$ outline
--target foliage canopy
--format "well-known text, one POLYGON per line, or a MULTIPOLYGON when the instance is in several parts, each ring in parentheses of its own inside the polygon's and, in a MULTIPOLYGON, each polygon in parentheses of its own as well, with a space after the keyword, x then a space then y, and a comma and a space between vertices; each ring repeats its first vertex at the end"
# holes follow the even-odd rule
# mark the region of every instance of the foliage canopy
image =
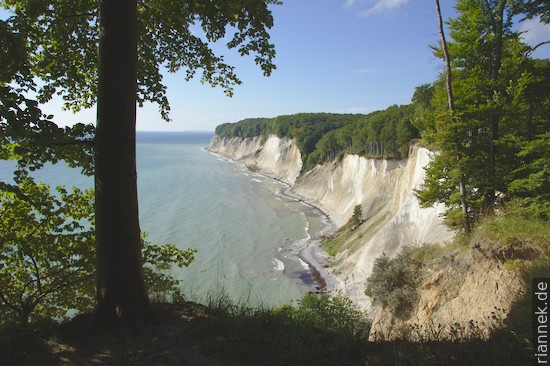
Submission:
MULTIPOLYGON (((53 193, 48 185, 36 183, 30 178, 25 178, 17 187, 17 191, 0 191, 0 241, 2 252, 0 259, 0 325, 16 321, 23 324, 40 319, 66 319, 69 310, 80 312, 90 311, 94 306, 95 288, 94 272, 95 264, 94 206, 92 190, 83 191, 75 187, 71 191, 59 186, 53 193)), ((143 260, 145 268, 145 282, 152 298, 164 299, 171 297, 181 298, 179 287, 181 281, 172 277, 169 271, 174 267, 187 267, 194 259, 195 249, 181 250, 170 244, 156 245, 146 240, 144 235, 142 242, 143 260)))
MULTIPOLYGON (((201 81, 216 86, 221 86, 228 95, 232 95, 234 86, 242 83, 235 72, 235 67, 226 63, 223 55, 215 52, 212 44, 223 42, 228 49, 233 49, 240 55, 252 55, 264 74, 269 76, 274 68, 275 49, 266 30, 273 26, 273 19, 268 4, 279 4, 278 0, 213 2, 207 1, 183 2, 163 0, 138 1, 138 89, 137 100, 140 105, 147 101, 158 104, 163 118, 168 119, 169 105, 162 79, 163 69, 171 72, 184 71, 187 79, 193 78, 197 73, 201 73, 201 81)), ((98 2, 89 0, 32 1, 20 0, 4 0, 0 5, 12 14, 7 20, 0 22, 3 41, 7 46, 8 66, 2 82, 15 76, 17 82, 31 89, 37 89, 38 101, 42 103, 51 99, 56 93, 64 99, 66 108, 76 111, 94 105, 97 97, 98 61, 98 51, 100 35, 98 2), (37 77, 45 83, 36 87, 32 77, 37 77)))
POLYGON ((318 164, 332 160, 346 153, 357 154, 377 158, 403 158, 408 156, 408 151, 411 140, 419 137, 417 128, 410 122, 414 111, 413 105, 399 106, 395 105, 383 111, 379 111, 366 115, 316 113, 281 116, 271 119, 247 119, 234 123, 222 124, 216 128, 216 134, 221 137, 233 137, 246 138, 256 136, 261 136, 265 139, 270 135, 293 138, 301 152, 305 172, 318 164))
MULTIPOLYGON (((425 140, 440 151, 428 167, 426 181, 416 195, 426 207, 441 201, 449 208, 446 214, 447 223, 456 228, 463 228, 464 222, 477 223, 481 217, 492 213, 513 198, 544 199, 548 194, 548 176, 543 162, 547 160, 548 150, 544 150, 550 129, 550 83, 550 61, 530 58, 534 48, 523 43, 513 24, 513 16, 520 14, 531 16, 533 2, 524 2, 459 0, 456 4, 457 17, 449 20, 451 41, 447 42, 450 58, 454 111, 448 110, 447 89, 442 77, 431 85, 418 87, 415 96, 425 103, 414 122, 425 140)), ((434 48, 436 55, 443 56, 440 46, 434 48)))
MULTIPOLYGON (((264 74, 269 75, 275 67, 273 63, 275 52, 268 33, 274 22, 268 5, 279 3, 275 0, 214 2, 210 1, 181 2, 166 0, 39 1, 5 0, 0 3, 10 14, 8 18, 0 21, 0 63, 7 66, 0 73, 0 100, 1 158, 19 160, 14 183, 22 183, 28 171, 42 167, 43 163, 64 160, 70 165, 82 167, 84 174, 96 174, 96 260, 97 296, 96 319, 107 326, 118 320, 117 325, 135 327, 154 318, 145 289, 140 251, 140 238, 135 170, 135 107, 146 102, 157 103, 162 118, 169 120, 169 106, 161 72, 184 70, 187 80, 200 73, 202 82, 222 87, 228 96, 233 93, 233 87, 241 83, 235 72, 235 68, 227 63, 214 45, 220 41, 240 55, 251 55, 264 74), (38 105, 50 100, 55 94, 64 99, 66 109, 75 111, 98 104, 97 127, 80 125, 63 129, 54 124, 52 116, 44 116, 38 105)), ((16 192, 17 186, 2 183, 0 188, 16 192)))

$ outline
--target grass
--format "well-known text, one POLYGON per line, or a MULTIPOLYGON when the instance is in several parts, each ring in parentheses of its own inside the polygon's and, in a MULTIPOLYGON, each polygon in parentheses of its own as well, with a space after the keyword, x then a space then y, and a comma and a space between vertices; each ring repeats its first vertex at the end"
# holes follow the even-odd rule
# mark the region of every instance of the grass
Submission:
POLYGON ((330 237, 323 242, 322 247, 330 256, 335 257, 339 253, 343 251, 345 242, 351 237, 353 233, 350 229, 348 224, 346 224, 330 237))
POLYGON ((368 342, 370 325, 363 313, 352 307, 348 299, 323 295, 306 295, 296 306, 284 306, 273 309, 251 308, 230 303, 223 295, 207 306, 190 303, 156 305, 165 322, 157 327, 147 328, 143 334, 124 341, 110 337, 94 337, 82 331, 86 318, 77 318, 67 324, 25 329, 0 329, 0 364, 18 365, 102 364, 225 365, 300 366, 304 365, 329 366, 430 365, 528 365, 531 361, 523 343, 509 332, 496 333, 490 340, 472 339, 464 341, 422 341, 418 342, 398 341, 368 342))
MULTIPOLYGON (((351 220, 340 228, 332 235, 323 241, 322 247, 328 254, 334 257, 348 248, 352 253, 363 245, 365 241, 373 235, 382 223, 384 223, 391 215, 387 213, 375 219, 376 220, 371 219, 364 221, 360 227, 355 230, 351 230, 352 226, 351 220)), ((376 218, 376 212, 374 216, 376 218)))
POLYGON ((208 317, 196 323, 192 330, 191 336, 202 352, 239 365, 292 366, 313 365, 323 366, 386 365, 512 365, 530 365, 530 356, 525 344, 509 331, 496 332, 490 339, 471 337, 466 340, 441 341, 427 340, 413 342, 400 340, 368 342, 370 324, 363 313, 354 308, 348 299, 323 295, 306 295, 297 306, 284 306, 274 309, 256 309, 215 301, 213 308, 207 307, 208 317))
POLYGON ((302 299, 296 307, 285 306, 274 309, 262 309, 223 305, 221 309, 217 307, 208 311, 217 314, 195 329, 194 336, 202 346, 203 350, 209 354, 216 353, 225 358, 235 360, 240 364, 279 365, 360 365, 365 356, 365 352, 370 326, 363 313, 355 309, 347 299, 330 297, 325 295, 308 295, 302 299))

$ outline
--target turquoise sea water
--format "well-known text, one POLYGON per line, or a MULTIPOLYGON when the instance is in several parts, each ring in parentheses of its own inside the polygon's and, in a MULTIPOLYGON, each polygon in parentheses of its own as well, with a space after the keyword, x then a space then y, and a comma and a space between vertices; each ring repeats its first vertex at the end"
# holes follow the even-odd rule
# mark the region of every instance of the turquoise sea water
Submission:
MULTIPOLYGON (((139 132, 137 148, 138 178, 141 230, 149 232, 149 239, 155 243, 173 243, 182 248, 193 247, 198 249, 195 262, 188 268, 175 270, 175 275, 183 280, 183 292, 189 299, 202 301, 223 291, 235 300, 257 305, 274 306, 297 300, 305 293, 315 289, 306 265, 297 255, 311 239, 327 228, 327 223, 317 210, 282 194, 287 187, 279 182, 248 170, 243 165, 204 151, 213 133, 177 133, 139 132)), ((48 166, 35 174, 37 178, 53 185, 92 187, 92 178, 80 176, 79 171, 59 165, 48 166)), ((0 180, 10 180, 12 163, 0 161, 0 180)))

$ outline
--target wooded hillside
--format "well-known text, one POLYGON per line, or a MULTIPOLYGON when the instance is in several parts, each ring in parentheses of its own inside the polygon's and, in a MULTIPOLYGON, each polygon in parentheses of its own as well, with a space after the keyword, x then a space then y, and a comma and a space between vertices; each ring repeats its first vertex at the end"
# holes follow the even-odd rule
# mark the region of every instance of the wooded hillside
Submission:
POLYGON ((392 106, 385 110, 371 113, 367 115, 353 114, 308 113, 282 116, 270 119, 263 118, 247 119, 234 123, 229 123, 221 125, 216 128, 216 134, 222 137, 235 137, 246 138, 256 136, 261 136, 265 138, 271 134, 295 139, 297 145, 302 155, 305 171, 309 170, 316 165, 339 157, 346 153, 356 154, 376 158, 403 158, 407 156, 410 140, 420 137, 418 129, 411 123, 415 107, 411 104, 403 106, 392 106))

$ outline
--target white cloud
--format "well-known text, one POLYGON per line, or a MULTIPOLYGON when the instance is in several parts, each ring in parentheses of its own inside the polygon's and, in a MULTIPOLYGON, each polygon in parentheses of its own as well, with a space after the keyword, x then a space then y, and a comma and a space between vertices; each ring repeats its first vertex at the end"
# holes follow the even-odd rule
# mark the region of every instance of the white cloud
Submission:
POLYGON ((345 1, 344 7, 350 7, 354 5, 357 1, 358 0, 346 0, 346 3, 345 1))
POLYGON ((523 22, 520 28, 520 31, 523 32, 522 37, 524 41, 533 46, 539 43, 550 40, 550 24, 545 24, 540 22, 540 18, 535 18, 523 22))
MULTIPOLYGON (((394 11, 406 4, 411 0, 408 0, 353 0, 346 0, 344 7, 352 7, 356 5, 363 4, 368 2, 369 4, 366 10, 362 10, 360 13, 361 16, 368 16, 376 14, 380 14, 394 11)), ((363 8, 365 6, 360 6, 363 8)))
MULTIPOLYGON (((523 41, 533 47, 539 45, 540 43, 550 41, 550 24, 547 24, 540 22, 540 18, 533 19, 527 20, 521 23, 520 30, 522 34, 523 41)), ((538 57, 545 58, 549 57, 550 53, 550 44, 545 44, 536 50, 533 56, 538 57)))

